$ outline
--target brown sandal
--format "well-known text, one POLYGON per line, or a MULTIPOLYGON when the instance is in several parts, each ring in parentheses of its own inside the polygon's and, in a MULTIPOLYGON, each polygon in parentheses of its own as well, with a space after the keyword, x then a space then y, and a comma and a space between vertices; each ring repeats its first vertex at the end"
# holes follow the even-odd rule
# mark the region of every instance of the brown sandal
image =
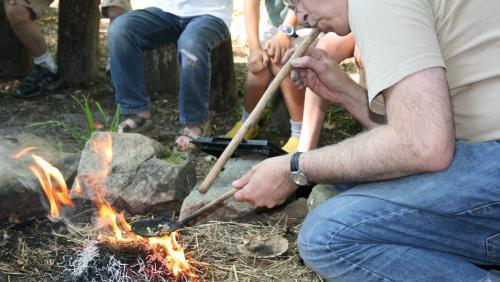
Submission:
POLYGON ((146 136, 153 137, 160 134, 156 128, 152 118, 146 118, 136 115, 133 116, 128 116, 119 124, 118 129, 118 133, 138 133, 146 136))

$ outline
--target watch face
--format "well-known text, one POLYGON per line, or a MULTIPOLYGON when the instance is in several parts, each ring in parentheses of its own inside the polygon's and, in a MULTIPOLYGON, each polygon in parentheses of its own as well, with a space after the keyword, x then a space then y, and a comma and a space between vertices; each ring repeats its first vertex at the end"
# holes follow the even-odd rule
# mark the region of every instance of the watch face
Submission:
POLYGON ((294 183, 300 186, 304 186, 309 184, 307 177, 301 172, 300 171, 290 172, 290 177, 294 183))
POLYGON ((291 25, 280 25, 279 28, 280 31, 289 36, 292 36, 295 32, 295 30, 293 26, 291 25))
POLYGON ((284 30, 285 34, 286 34, 290 36, 294 34, 294 28, 291 26, 285 26, 284 30))

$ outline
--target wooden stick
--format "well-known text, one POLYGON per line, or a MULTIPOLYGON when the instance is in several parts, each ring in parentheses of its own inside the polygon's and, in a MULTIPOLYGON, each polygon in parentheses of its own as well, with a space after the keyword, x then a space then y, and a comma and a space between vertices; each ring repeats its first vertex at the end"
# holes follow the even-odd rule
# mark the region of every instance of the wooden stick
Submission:
POLYGON ((199 216, 207 211, 220 204, 234 195, 239 189, 235 188, 233 188, 218 198, 210 202, 194 212, 194 213, 184 218, 179 221, 180 225, 183 226, 190 222, 194 220, 199 216))
POLYGON ((300 57, 314 41, 320 32, 318 29, 313 29, 311 33, 302 41, 289 59, 280 70, 267 89, 252 112, 239 130, 236 135, 231 141, 212 168, 207 176, 199 187, 199 191, 204 194, 208 191, 218 175, 241 142, 249 129, 255 127, 259 120, 263 111, 268 103, 273 97, 282 82, 288 75, 292 68, 291 64, 291 60, 300 57))

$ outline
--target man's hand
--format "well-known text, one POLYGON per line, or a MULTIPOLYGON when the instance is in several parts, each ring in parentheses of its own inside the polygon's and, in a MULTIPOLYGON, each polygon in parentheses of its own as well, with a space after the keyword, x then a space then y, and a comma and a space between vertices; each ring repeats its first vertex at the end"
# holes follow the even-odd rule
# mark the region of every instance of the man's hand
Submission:
POLYGON ((233 182, 233 186, 241 190, 237 192, 234 196, 237 201, 245 201, 255 206, 259 207, 264 206, 270 208, 285 202, 289 195, 293 193, 297 189, 297 185, 291 181, 289 177, 290 169, 290 155, 267 159, 256 165, 247 173, 239 179, 233 182))
MULTIPOLYGON (((292 81, 298 89, 305 89, 306 87, 310 89, 316 94, 334 103, 339 104, 341 103, 340 99, 343 93, 348 91, 350 84, 354 83, 340 68, 336 62, 331 58, 327 54, 324 50, 313 48, 309 48, 302 57, 297 58, 291 61, 292 66, 291 77, 292 81)), ((286 62, 293 53, 295 48, 286 52, 283 61, 286 62)))
POLYGON ((268 66, 269 62, 269 57, 266 52, 261 48, 253 48, 255 49, 250 49, 248 59, 248 66, 249 70, 253 73, 257 73, 262 71, 263 70, 268 66))
POLYGON ((281 32, 278 32, 275 37, 269 40, 264 43, 264 48, 271 59, 271 60, 273 64, 279 64, 281 61, 283 56, 287 50, 291 48, 292 44, 292 42, 290 38, 281 32))

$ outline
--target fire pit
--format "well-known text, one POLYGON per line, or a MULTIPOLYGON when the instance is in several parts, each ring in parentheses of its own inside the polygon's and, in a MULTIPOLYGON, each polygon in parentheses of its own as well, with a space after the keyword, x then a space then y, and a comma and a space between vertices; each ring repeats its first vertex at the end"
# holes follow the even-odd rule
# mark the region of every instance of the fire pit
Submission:
POLYGON ((260 224, 215 222, 186 228, 163 237, 143 238, 133 233, 128 222, 132 221, 105 201, 105 179, 107 172, 106 166, 113 159, 110 144, 111 138, 104 137, 102 143, 96 144, 95 151, 100 153, 102 168, 96 168, 96 173, 91 182, 94 195, 92 204, 83 208, 75 197, 82 193, 89 193, 80 187, 89 187, 88 183, 80 186, 78 178, 70 191, 57 169, 35 155, 37 150, 29 149, 23 151, 24 157, 33 158, 32 170, 40 181, 48 211, 47 217, 52 221, 34 219, 10 224, 0 223, 0 235, 4 236, 0 244, 0 282, 3 274, 8 281, 194 281, 249 280, 253 281, 270 280, 281 280, 320 281, 312 271, 301 265, 297 251, 292 243, 289 251, 272 258, 260 258, 243 256, 237 248, 248 238, 270 238, 276 236, 284 236, 291 242, 295 242, 298 228, 286 226, 286 218, 276 224, 260 224))

